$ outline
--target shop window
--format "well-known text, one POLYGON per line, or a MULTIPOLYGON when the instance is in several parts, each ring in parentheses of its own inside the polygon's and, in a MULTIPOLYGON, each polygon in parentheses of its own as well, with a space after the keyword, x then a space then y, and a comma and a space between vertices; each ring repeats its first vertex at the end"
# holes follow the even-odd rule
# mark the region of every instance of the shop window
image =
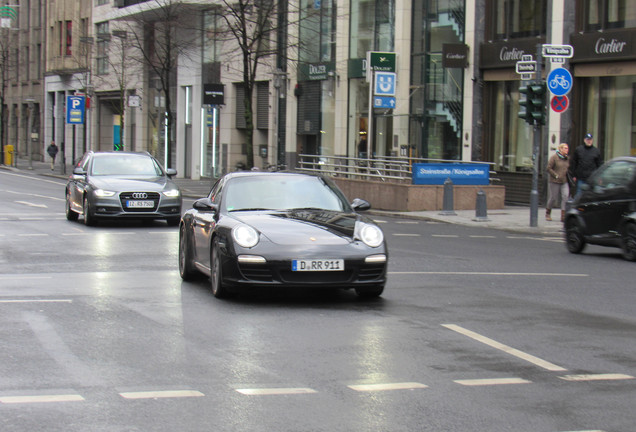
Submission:
POLYGON ((585 0, 584 5, 585 26, 584 30, 589 31, 613 28, 631 28, 636 27, 636 3, 632 0, 585 0))
POLYGON ((531 1, 523 0, 491 0, 489 10, 490 17, 493 24, 492 28, 495 33, 491 36, 495 39, 500 39, 530 37, 543 35, 546 33, 547 5, 547 0, 541 0, 531 1))

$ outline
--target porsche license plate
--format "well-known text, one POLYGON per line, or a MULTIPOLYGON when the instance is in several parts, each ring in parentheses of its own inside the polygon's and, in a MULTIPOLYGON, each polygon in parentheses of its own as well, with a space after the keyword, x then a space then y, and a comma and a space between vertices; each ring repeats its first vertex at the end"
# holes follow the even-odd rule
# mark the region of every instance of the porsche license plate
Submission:
POLYGON ((152 201, 136 201, 130 200, 128 201, 127 202, 127 207, 130 208, 153 208, 154 206, 154 202, 152 201))
POLYGON ((308 260, 300 259, 298 260, 292 260, 292 271, 344 271, 344 259, 316 259, 308 260))

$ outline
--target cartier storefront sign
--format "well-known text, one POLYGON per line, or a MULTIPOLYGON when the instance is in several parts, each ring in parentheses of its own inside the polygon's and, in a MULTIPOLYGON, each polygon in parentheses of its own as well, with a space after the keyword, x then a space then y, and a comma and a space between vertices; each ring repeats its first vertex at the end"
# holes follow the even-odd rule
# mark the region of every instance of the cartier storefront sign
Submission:
POLYGON ((506 68, 514 68, 517 62, 522 60, 522 55, 531 55, 536 59, 537 49, 537 45, 545 43, 545 38, 532 38, 530 39, 521 39, 498 42, 492 42, 484 43, 480 45, 481 52, 480 57, 480 67, 483 69, 506 68))
POLYGON ((629 30, 624 30, 597 32, 580 34, 575 34, 571 36, 571 44, 574 48, 574 58, 570 59, 571 63, 616 60, 631 60, 636 59, 636 30, 631 29, 629 30))

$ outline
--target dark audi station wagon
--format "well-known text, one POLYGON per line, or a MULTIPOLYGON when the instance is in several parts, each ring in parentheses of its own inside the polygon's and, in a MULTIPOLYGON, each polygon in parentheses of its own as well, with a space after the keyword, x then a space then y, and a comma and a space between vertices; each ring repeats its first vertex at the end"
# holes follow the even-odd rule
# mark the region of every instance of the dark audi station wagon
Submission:
POLYGON ((568 250, 572 253, 581 253, 587 243, 622 248, 624 258, 631 261, 636 261, 636 157, 619 157, 609 161, 596 170, 588 180, 587 184, 582 187, 582 191, 569 203, 565 221, 566 241, 568 250))

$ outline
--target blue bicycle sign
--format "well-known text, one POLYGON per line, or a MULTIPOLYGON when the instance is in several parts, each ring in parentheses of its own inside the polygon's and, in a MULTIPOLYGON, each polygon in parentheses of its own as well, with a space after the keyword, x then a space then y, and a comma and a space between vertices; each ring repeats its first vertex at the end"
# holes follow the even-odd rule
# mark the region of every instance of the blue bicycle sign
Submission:
POLYGON ((557 96, 562 96, 567 94, 571 90, 573 79, 571 73, 567 69, 563 68, 556 68, 550 72, 547 78, 547 86, 550 92, 557 96))

